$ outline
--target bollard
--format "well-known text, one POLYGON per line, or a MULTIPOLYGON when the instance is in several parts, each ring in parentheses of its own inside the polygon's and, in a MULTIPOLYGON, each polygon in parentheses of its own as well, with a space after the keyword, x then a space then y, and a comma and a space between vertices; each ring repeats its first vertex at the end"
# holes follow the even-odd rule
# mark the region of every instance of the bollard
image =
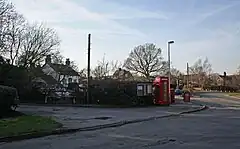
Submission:
POLYGON ((45 96, 45 104, 47 104, 47 102, 48 96, 45 96))
POLYGON ((175 93, 174 89, 172 89, 170 90, 171 96, 171 103, 175 103, 175 93))
POLYGON ((185 92, 183 97, 183 101, 186 102, 190 102, 190 96, 191 98, 190 92, 185 92))
POLYGON ((76 100, 77 99, 73 98, 73 104, 76 104, 76 100))

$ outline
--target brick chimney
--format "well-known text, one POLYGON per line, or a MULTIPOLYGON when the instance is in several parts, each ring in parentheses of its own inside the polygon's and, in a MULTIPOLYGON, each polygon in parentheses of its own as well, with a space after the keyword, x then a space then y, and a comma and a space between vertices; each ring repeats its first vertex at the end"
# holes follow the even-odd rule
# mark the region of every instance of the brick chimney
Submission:
POLYGON ((51 62, 51 55, 47 55, 45 61, 46 64, 50 64, 51 62))
POLYGON ((70 66, 70 60, 71 59, 67 58, 65 64, 65 65, 70 66))

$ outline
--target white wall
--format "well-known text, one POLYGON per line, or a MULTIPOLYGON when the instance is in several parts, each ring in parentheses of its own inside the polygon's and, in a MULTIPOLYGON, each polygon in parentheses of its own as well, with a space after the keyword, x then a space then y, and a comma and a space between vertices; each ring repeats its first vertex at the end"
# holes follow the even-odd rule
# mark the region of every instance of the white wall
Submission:
POLYGON ((52 68, 47 64, 42 68, 42 71, 47 75, 48 75, 52 76, 55 80, 60 81, 61 81, 60 83, 64 85, 66 88, 68 84, 69 83, 76 82, 77 83, 81 83, 79 82, 80 76, 71 76, 67 75, 63 76, 65 75, 60 75, 60 79, 59 76, 59 74, 52 68), (71 81, 69 79, 70 77, 72 81, 70 82, 68 81, 71 81))
POLYGON ((79 81, 80 77, 78 76, 72 76, 66 75, 64 78, 64 75, 60 75, 61 85, 62 83, 65 87, 66 85, 67 87, 68 83, 72 83, 73 82, 76 83, 81 83, 79 81), (71 77, 72 82, 71 82, 68 82, 71 80, 69 80, 71 77))

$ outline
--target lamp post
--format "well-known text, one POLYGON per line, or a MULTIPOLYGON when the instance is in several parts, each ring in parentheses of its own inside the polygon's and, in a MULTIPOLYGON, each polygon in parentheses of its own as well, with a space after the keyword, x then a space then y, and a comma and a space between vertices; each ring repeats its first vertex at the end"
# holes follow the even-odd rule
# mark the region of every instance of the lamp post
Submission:
POLYGON ((169 87, 169 101, 171 101, 171 65, 170 61, 171 63, 170 58, 170 45, 174 43, 174 41, 172 40, 170 41, 168 41, 167 50, 168 48, 168 75, 169 83, 168 81, 169 87))

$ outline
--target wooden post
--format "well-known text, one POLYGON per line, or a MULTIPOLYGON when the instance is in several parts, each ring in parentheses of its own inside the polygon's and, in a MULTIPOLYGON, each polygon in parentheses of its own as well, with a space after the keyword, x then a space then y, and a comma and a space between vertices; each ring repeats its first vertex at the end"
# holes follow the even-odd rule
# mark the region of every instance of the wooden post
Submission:
POLYGON ((223 91, 226 92, 226 72, 224 72, 223 87, 223 91))
POLYGON ((48 96, 46 94, 45 99, 45 104, 47 104, 47 102, 48 96))
POLYGON ((91 42, 91 34, 88 34, 88 52, 87 67, 87 104, 91 103, 90 102, 90 56, 91 42))
POLYGON ((189 66, 187 62, 187 87, 189 90, 189 66))

